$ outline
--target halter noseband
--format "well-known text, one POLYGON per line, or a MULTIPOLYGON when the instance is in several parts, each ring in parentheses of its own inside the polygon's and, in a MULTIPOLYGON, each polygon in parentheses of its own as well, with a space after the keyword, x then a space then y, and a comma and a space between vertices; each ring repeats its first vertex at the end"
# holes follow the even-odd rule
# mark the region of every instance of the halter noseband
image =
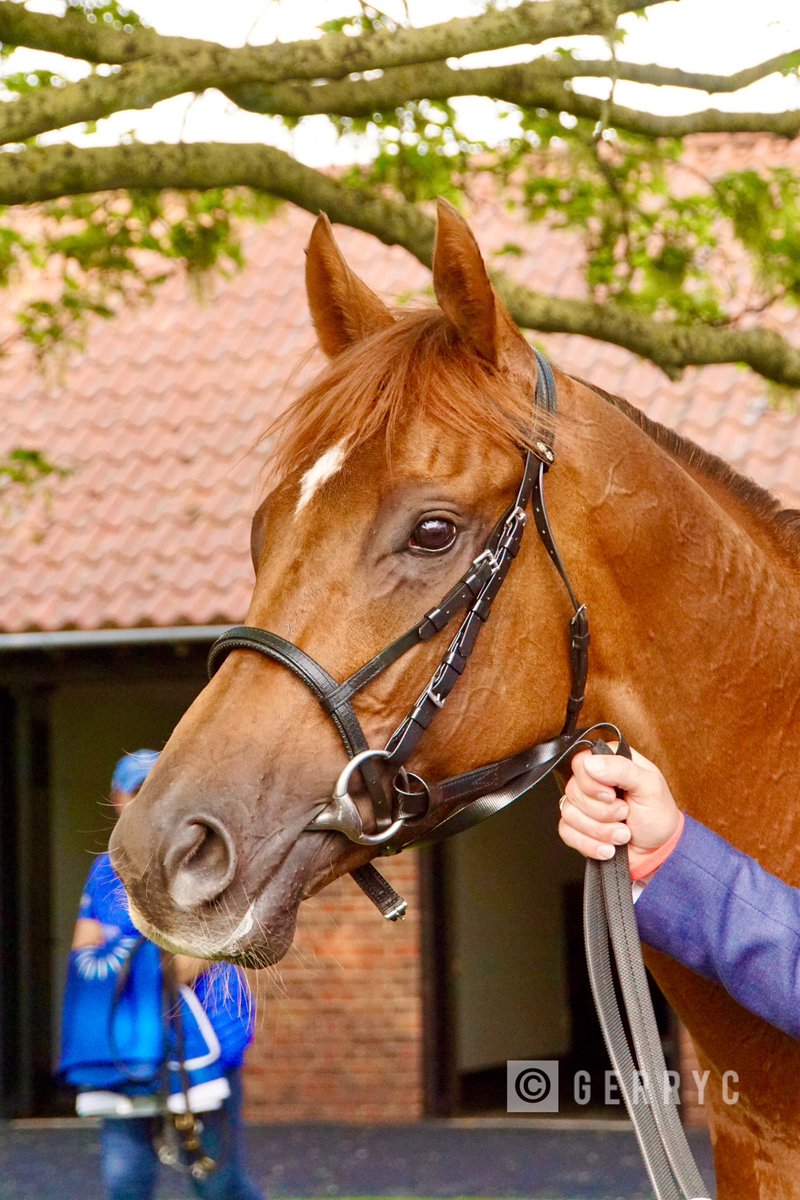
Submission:
MULTIPOLYGON (((338 831, 359 845, 382 846, 382 853, 395 853, 397 836, 410 823, 420 822, 434 806, 444 803, 449 811, 432 832, 432 840, 458 832, 496 812, 549 774, 576 745, 576 725, 583 701, 588 668, 589 623, 585 606, 578 601, 558 551, 548 519, 543 488, 545 474, 554 461, 554 451, 545 433, 524 452, 523 474, 513 502, 497 522, 484 548, 453 588, 421 620, 340 684, 304 650, 274 633, 252 626, 236 626, 214 641, 209 654, 209 675, 213 675, 231 652, 242 649, 255 651, 288 668, 310 689, 334 723, 350 759, 338 779, 332 795, 307 828, 319 831, 338 831), (520 546, 530 505, 539 536, 564 584, 575 612, 570 622, 571 689, 561 734, 552 740, 434 785, 405 768, 421 737, 448 698, 465 667, 520 546), (370 748, 352 704, 353 697, 415 645, 439 635, 465 606, 468 611, 424 690, 382 749, 370 748), (372 801, 376 831, 368 834, 347 787, 355 771, 359 771, 372 801), (383 785, 377 763, 395 770, 390 792, 383 785)), ((534 410, 555 418, 557 410, 556 381, 548 360, 534 349, 538 367, 534 410)))

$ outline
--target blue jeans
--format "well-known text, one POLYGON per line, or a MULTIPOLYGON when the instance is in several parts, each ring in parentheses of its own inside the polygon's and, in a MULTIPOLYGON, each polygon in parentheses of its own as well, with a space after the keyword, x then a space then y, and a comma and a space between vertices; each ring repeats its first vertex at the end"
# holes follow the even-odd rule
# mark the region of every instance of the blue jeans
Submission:
MULTIPOLYGON (((109 1200, 150 1200, 154 1197, 158 1172, 160 1165, 154 1143, 162 1124, 157 1118, 110 1118, 104 1121, 101 1134, 102 1169, 109 1200)), ((197 1181, 188 1176, 193 1193, 204 1200, 264 1200, 263 1195, 246 1176, 242 1156, 242 1090, 239 1070, 228 1073, 231 1095, 219 1110, 202 1114, 203 1131, 201 1137, 203 1151, 219 1162, 219 1167, 204 1180, 197 1181)))

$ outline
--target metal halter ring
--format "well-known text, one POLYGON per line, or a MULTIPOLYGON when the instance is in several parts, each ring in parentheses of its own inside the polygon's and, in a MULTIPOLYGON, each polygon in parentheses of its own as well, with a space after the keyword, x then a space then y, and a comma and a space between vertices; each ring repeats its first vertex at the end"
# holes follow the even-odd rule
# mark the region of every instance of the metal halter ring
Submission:
POLYGON ((308 826, 308 830, 341 832, 352 842, 362 845, 379 845, 391 839, 403 828, 404 820, 400 818, 392 822, 386 829, 374 834, 365 834, 361 816, 348 790, 351 778, 364 762, 372 758, 387 759, 390 755, 386 749, 367 749, 356 754, 347 764, 338 777, 331 799, 308 826))
POLYGON ((431 800, 430 787, 425 779, 418 774, 402 766, 395 777, 393 784, 396 796, 401 800, 413 802, 418 797, 424 797, 424 808, 414 815, 408 813, 404 819, 410 822, 420 820, 428 815, 431 800))

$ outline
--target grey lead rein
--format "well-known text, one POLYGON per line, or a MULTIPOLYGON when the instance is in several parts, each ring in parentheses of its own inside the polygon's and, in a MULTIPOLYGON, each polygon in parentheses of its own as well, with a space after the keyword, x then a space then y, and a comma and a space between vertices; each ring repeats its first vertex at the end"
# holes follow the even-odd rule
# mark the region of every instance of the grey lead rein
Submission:
MULTIPOLYGON (((584 886, 584 935, 587 965, 594 1001, 603 1037, 637 1140, 657 1200, 710 1200, 681 1123, 672 1089, 664 1086, 667 1080, 667 1069, 648 985, 634 910, 627 846, 618 847, 613 858, 603 862, 587 859, 584 886), (629 1043, 618 1002, 612 969, 612 952, 631 1036, 629 1043)), ((595 742, 592 753, 612 753, 606 742, 595 742)), ((624 740, 617 751, 630 758, 630 752, 624 740)))

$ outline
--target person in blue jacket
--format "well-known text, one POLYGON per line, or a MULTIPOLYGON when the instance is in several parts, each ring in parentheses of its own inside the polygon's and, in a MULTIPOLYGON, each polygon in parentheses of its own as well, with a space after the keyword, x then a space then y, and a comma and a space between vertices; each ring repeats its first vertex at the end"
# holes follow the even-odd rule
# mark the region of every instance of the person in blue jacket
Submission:
POLYGON ((627 843, 640 939, 722 986, 743 1006, 794 1037, 800 1037, 800 1010, 798 984, 800 977, 800 890, 788 885, 694 819, 679 810, 661 770, 634 750, 632 761, 619 755, 601 756, 584 752, 576 755, 560 806, 559 834, 565 843, 591 859, 611 859, 616 846, 627 843), (620 800, 614 788, 625 793, 620 800))
MULTIPOLYGON (((188 1177, 194 1193, 206 1200, 264 1200, 245 1172, 242 1158, 241 1069, 245 1050, 253 1036, 253 1004, 242 974, 232 966, 176 955, 170 964, 174 979, 181 988, 181 1004, 194 1022, 189 1032, 205 1052, 210 1042, 214 1053, 184 1052, 201 1066, 214 1057, 215 1065, 190 1077, 192 1108, 202 1121, 201 1150, 218 1164, 205 1178, 188 1177)), ((102 1172, 109 1200, 151 1200, 155 1193, 159 1164, 157 1141, 164 1124, 151 1088, 129 1084, 113 1089, 79 1091, 78 1112, 104 1116, 101 1135, 102 1172)), ((121 968, 133 946, 143 940, 130 919, 125 891, 106 853, 95 859, 82 896, 72 944, 71 963, 83 982, 97 980, 98 986, 121 968)), ((154 751, 142 750, 122 756, 113 771, 110 800, 118 813, 134 799, 158 755, 154 751)), ((151 943, 143 943, 149 949, 151 986, 158 991, 158 1000, 151 998, 150 1008, 159 1015, 162 981, 160 956, 151 943)), ((78 1038, 91 1038, 92 1032, 78 1029, 78 1038)), ((173 1088, 180 1102, 182 1093, 179 1084, 173 1088)), ((65 1004, 65 1024, 69 1019, 69 1000, 65 1004)))

